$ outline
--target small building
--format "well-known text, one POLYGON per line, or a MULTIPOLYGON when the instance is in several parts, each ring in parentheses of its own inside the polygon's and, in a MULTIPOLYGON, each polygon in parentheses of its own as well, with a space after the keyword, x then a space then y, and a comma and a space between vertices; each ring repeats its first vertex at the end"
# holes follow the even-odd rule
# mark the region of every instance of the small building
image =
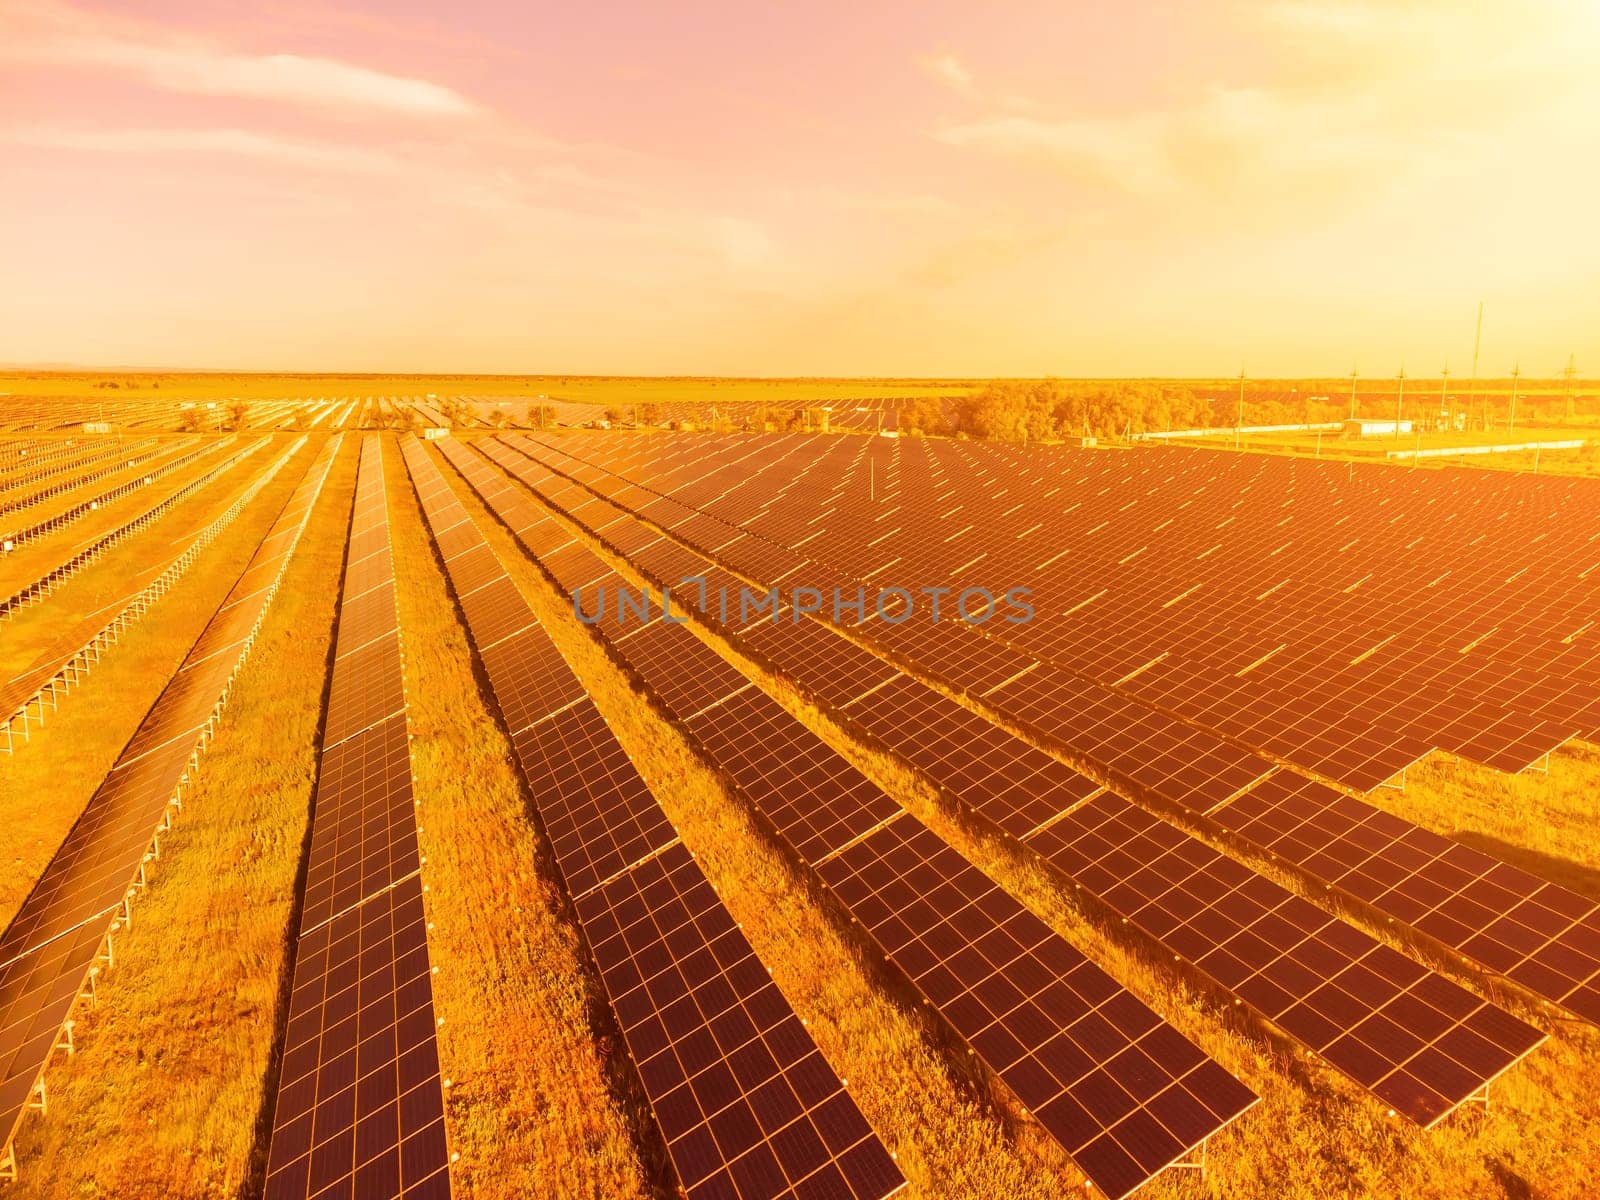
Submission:
POLYGON ((89 422, 84 422, 82 426, 82 431, 87 434, 106 434, 111 432, 111 426, 109 422, 99 421, 93 421, 89 422))
POLYGON ((438 440, 449 436, 450 432, 448 427, 428 427, 423 430, 423 436, 424 440, 438 440))
POLYGON ((1411 420, 1393 420, 1362 418, 1352 418, 1342 422, 1342 436, 1350 437, 1394 436, 1413 432, 1414 424, 1411 420))

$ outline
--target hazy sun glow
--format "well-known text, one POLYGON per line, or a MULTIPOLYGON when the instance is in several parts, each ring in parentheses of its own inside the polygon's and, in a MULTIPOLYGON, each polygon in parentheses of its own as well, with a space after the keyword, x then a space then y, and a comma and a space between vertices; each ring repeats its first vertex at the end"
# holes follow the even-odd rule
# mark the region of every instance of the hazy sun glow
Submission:
POLYGON ((1600 361, 1600 246, 1592 217, 1600 181, 1600 8, 1591 0, 1167 0, 1131 5, 1046 0, 751 4, 720 0, 553 5, 277 2, 0 0, 0 361, 258 368, 764 374, 1193 374, 1386 372, 1466 363, 1477 301, 1487 301, 1483 369, 1553 373, 1576 351, 1581 368, 1600 361))

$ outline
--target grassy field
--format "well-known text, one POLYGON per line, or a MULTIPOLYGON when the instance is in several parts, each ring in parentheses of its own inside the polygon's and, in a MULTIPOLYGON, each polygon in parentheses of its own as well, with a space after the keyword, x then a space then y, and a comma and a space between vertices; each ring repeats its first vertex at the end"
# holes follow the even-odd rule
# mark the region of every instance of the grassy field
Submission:
MULTIPOLYGON (((1390 1196, 1576 1197, 1593 1195, 1600 1182, 1595 1163, 1567 1149, 1600 1140, 1599 1037, 1585 1027, 1564 1023, 1554 1038, 1495 1086, 1491 1111, 1468 1109, 1429 1133, 1387 1117, 1382 1106, 1354 1085, 1206 991, 1176 980, 1159 952, 1115 921, 1081 907, 1053 876, 1000 840, 968 828, 937 801, 932 788, 897 760, 863 746, 785 683, 743 659, 724 642, 691 626, 886 790, 997 881, 1262 1095, 1264 1101, 1210 1147, 1212 1171, 1205 1182, 1169 1175, 1150 1187, 1151 1196, 1390 1196)), ((1584 789, 1600 785, 1600 756, 1582 754, 1562 759, 1544 788, 1539 777, 1517 780, 1525 797, 1522 844, 1551 856, 1579 833, 1574 806, 1584 789), (1556 834, 1534 833, 1532 813, 1565 814, 1553 822, 1556 834)), ((930 1195, 962 1194, 946 1178, 914 1178, 918 1191, 930 1195)), ((879 1134, 899 1134, 904 1114, 884 1112, 888 1127, 862 1103, 879 1134)), ((569 638, 583 636, 563 605, 569 638)), ((1449 789, 1424 804, 1449 805, 1449 789)), ((741 876, 730 875, 726 886, 742 890, 741 876)), ((992 1195, 998 1179, 979 1174, 992 1195)), ((1073 1177, 1070 1166, 1053 1183, 1073 1177)))
MULTIPOLYGON (((1568 424, 1540 423, 1518 426, 1514 432, 1499 429, 1452 432, 1432 431, 1411 435, 1346 438, 1334 433, 1297 432, 1246 434, 1239 439, 1240 448, 1248 451, 1291 454, 1343 461, 1387 461, 1403 467, 1438 468, 1443 466, 1568 475, 1600 475, 1600 422, 1591 416, 1568 424), (1583 438, 1589 443, 1583 448, 1432 456, 1415 459, 1387 459, 1389 452, 1569 441, 1583 438)), ((1219 429, 1214 437, 1175 439, 1173 444, 1230 450, 1235 444, 1231 431, 1219 429)))

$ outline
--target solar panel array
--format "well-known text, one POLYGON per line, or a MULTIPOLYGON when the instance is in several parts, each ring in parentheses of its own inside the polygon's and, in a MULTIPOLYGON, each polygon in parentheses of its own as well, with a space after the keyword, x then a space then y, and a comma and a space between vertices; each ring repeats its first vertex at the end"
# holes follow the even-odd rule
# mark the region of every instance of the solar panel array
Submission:
MULTIPOLYGON (((1264 783, 1276 768, 1268 758, 1244 753, 1232 744, 1129 695, 1095 683, 1060 666, 1038 664, 1021 649, 963 623, 908 622, 899 626, 872 620, 856 631, 921 672, 982 698, 982 703, 1051 745, 1059 745, 1095 767, 1135 799, 1147 799, 1195 813, 1218 812, 1234 798, 1264 783)), ((1573 930, 1563 935, 1581 957, 1567 960, 1555 976, 1544 974, 1549 964, 1532 961, 1519 966, 1527 987, 1592 1020, 1592 968, 1600 959, 1585 922, 1592 906, 1578 897, 1563 898, 1573 930)), ((669 526, 674 536, 691 525, 700 546, 719 541, 718 557, 740 549, 741 530, 669 498, 655 496, 638 511, 669 526)), ((774 547, 773 553, 786 556, 791 578, 810 578, 814 569, 824 587, 841 576, 789 550, 774 547)), ((1430 935, 1459 950, 1475 930, 1462 933, 1439 916, 1430 922, 1452 936, 1430 935)), ((1411 924, 1414 906, 1387 894, 1385 911, 1411 924)), ((1414 841, 1434 837, 1410 823, 1398 822, 1406 837, 1414 841)), ((612 485, 619 491, 632 487, 644 498, 653 493, 621 477, 612 485)), ((1586 551, 1570 548, 1562 559, 1570 570, 1586 551)), ((1482 854, 1482 871, 1510 868, 1482 854)), ((1540 946, 1547 960, 1560 957, 1561 950, 1540 946)), ((605 469, 589 463, 585 469, 603 477, 605 469)), ((1554 886, 1519 872, 1542 889, 1554 886)), ((1488 957, 1504 957, 1499 951, 1485 947, 1488 957)), ((1366 854, 1358 845, 1342 853, 1366 854)), ((1254 682, 1255 673, 1247 670, 1241 678, 1254 682)), ((1477 876, 1457 877, 1463 886, 1477 876)))
POLYGON ((0 601, 0 620, 8 618, 20 609, 39 602, 55 589, 114 547, 141 532, 185 500, 269 443, 264 439, 256 439, 199 476, 175 490, 147 509, 104 533, 95 535, 75 546, 52 567, 15 592, 0 601))
MULTIPOLYGON (((598 625, 611 647, 759 812, 774 833, 860 923, 867 937, 1108 1196, 1121 1197, 1170 1165, 1256 1102, 1255 1095, 1010 896, 680 624, 624 627, 615 622, 598 625)), ((522 496, 483 460, 446 443, 446 455, 563 588, 622 579, 522 496)), ((549 475, 497 443, 478 444, 512 473, 536 485, 549 475)))
POLYGON ((150 444, 154 439, 137 439, 131 442, 120 438, 96 437, 57 440, 32 437, 0 436, 0 494, 35 484, 59 474, 80 470, 100 459, 139 452, 150 444))
POLYGON ((1032 587, 1042 620, 985 629, 1026 654, 1147 702, 1188 723, 1360 791, 1384 781, 1435 745, 1507 770, 1522 769, 1570 737, 1600 732, 1600 638, 1590 616, 1600 598, 1600 531, 1595 481, 1464 471, 1400 472, 1390 468, 1159 447, 1128 455, 973 443, 832 439, 779 435, 742 439, 668 435, 619 446, 580 433, 566 443, 576 453, 856 579, 893 564, 897 582, 947 584, 954 577, 1032 587))
POLYGON ((371 1200, 443 1200, 451 1192, 412 778, 400 639, 381 442, 368 434, 361 446, 294 954, 293 978, 281 1056, 265 1187, 266 1200, 354 1197, 371 1200))
POLYGON ((179 792, 209 740, 218 713, 294 551, 331 464, 335 446, 331 441, 313 462, 243 572, 96 791, 0 939, 0 1147, 7 1151, 29 1099, 35 1094, 52 1051, 98 957, 105 953, 142 881, 154 838, 179 802, 179 792))
POLYGON ((247 482, 227 507, 191 532, 172 540, 180 548, 163 562, 152 563, 131 575, 125 600, 113 602, 114 614, 107 621, 104 608, 64 629, 56 622, 54 643, 0 687, 0 750, 12 754, 31 740, 33 729, 44 724, 46 709, 55 713, 62 698, 80 684, 127 630, 136 625, 154 603, 165 595, 306 443, 303 435, 257 476, 247 482))
POLYGON ((188 442, 166 443, 146 438, 128 442, 93 442, 75 447, 76 453, 47 461, 29 460, 33 464, 26 470, 0 478, 0 519, 44 503, 54 497, 66 494, 97 480, 128 469, 188 442))
POLYGON ((678 1179, 690 1197, 884 1197, 904 1186, 900 1173, 772 981, 597 709, 422 446, 408 437, 404 451, 422 507, 513 746, 517 764, 535 802, 607 998, 634 1063, 678 1179))
POLYGON ((194 448, 166 459, 139 476, 122 482, 96 495, 83 497, 61 511, 22 527, 16 527, 0 536, 0 541, 8 551, 41 538, 75 521, 86 514, 151 484, 171 473, 233 443, 237 438, 231 437, 221 442, 204 442, 194 448))
MULTIPOLYGON (((1431 1124, 1472 1096, 1544 1039, 1540 1032, 1335 918, 1120 797, 940 693, 891 667, 820 622, 744 625, 727 622, 707 605, 708 613, 746 651, 785 674, 867 736, 908 760, 961 804, 1058 869, 1105 904, 1385 1100, 1393 1109, 1422 1124, 1431 1124)), ((643 541, 643 523, 592 497, 567 512, 584 510, 583 523, 609 543, 643 541)), ((556 451, 536 452, 538 463, 564 473, 574 464, 556 451)), ((691 571, 706 574, 710 561, 694 555, 691 571)), ((541 495, 561 490, 557 484, 540 483, 541 495)), ((649 629, 628 636, 631 642, 653 636, 649 629)))

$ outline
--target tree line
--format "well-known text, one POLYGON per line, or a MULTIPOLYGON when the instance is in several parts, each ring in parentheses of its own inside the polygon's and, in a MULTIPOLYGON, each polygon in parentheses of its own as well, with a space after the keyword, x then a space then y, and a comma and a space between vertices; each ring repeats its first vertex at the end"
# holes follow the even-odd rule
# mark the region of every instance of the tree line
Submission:
POLYGON ((1075 381, 1048 379, 1034 381, 1014 380, 995 381, 950 403, 933 396, 920 398, 899 410, 899 429, 906 434, 958 435, 1009 442, 1044 441, 1088 436, 1106 438, 1155 431, 1213 424, 1211 405, 1184 386, 1137 380, 1075 381))

